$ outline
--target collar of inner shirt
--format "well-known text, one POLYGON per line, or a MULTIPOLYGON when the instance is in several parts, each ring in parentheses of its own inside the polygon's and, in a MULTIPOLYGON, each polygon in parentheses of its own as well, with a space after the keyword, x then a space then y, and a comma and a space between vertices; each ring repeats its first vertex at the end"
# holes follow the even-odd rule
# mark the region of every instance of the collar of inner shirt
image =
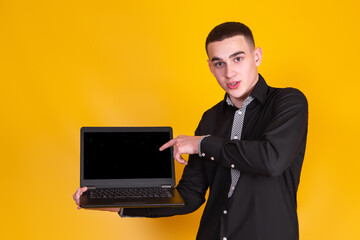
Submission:
MULTIPOLYGON (((232 102, 228 94, 226 96, 226 102, 229 106, 236 107, 232 102)), ((246 103, 252 98, 254 97, 250 95, 250 96, 247 97, 247 100, 246 98, 241 108, 246 107, 247 105, 246 103)))

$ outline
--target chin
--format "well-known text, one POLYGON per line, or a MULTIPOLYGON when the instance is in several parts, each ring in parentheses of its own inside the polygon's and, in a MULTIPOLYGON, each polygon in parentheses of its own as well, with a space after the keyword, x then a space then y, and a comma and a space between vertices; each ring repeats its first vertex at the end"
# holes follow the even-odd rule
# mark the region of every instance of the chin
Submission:
POLYGON ((240 99, 244 97, 244 94, 240 93, 234 93, 230 91, 228 92, 229 96, 230 96, 237 99, 240 99))

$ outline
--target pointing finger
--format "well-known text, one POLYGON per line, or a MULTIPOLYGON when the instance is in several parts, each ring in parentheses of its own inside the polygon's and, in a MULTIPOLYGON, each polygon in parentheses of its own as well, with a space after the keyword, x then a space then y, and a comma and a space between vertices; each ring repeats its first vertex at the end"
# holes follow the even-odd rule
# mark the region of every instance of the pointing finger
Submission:
POLYGON ((162 151, 174 145, 175 145, 176 139, 177 138, 173 139, 172 139, 163 145, 161 146, 159 150, 162 151))

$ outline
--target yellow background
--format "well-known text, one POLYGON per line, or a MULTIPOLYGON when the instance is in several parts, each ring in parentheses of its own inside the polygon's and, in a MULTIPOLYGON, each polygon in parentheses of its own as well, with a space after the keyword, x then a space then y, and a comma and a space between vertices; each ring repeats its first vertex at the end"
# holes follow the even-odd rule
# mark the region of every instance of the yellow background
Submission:
MULTIPOLYGON (((202 209, 190 215, 156 219, 121 219, 117 214, 76 209, 72 196, 79 184, 79 138, 81 126, 145 126, 172 125, 175 134, 192 134, 203 112, 223 98, 223 93, 208 69, 204 45, 207 34, 216 25, 225 21, 242 21, 253 30, 257 46, 263 47, 264 57, 259 70, 271 86, 300 88, 307 96, 309 103, 309 125, 308 144, 298 196, 298 208, 301 240, 318 240, 360 239, 359 142, 359 101, 360 5, 359 0, 249 1, 168 1, 72 1, 68 0, 58 1, 20 1, 0 0, 0 70, 1 88, 0 97, 1 127, 0 148, 1 214, 0 239, 195 239, 202 209)), ((184 168, 177 163, 176 170, 178 180, 184 168)))

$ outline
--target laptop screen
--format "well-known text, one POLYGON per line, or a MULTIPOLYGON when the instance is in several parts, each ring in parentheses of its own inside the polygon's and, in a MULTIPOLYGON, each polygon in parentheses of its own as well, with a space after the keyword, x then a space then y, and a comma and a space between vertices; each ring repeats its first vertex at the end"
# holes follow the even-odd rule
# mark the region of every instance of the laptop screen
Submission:
POLYGON ((173 160, 170 150, 158 151, 161 146, 172 138, 169 132, 134 132, 130 131, 120 132, 106 132, 84 132, 83 146, 84 162, 84 174, 83 176, 85 180, 107 179, 142 179, 165 178, 172 178, 172 169, 171 165, 173 160))

